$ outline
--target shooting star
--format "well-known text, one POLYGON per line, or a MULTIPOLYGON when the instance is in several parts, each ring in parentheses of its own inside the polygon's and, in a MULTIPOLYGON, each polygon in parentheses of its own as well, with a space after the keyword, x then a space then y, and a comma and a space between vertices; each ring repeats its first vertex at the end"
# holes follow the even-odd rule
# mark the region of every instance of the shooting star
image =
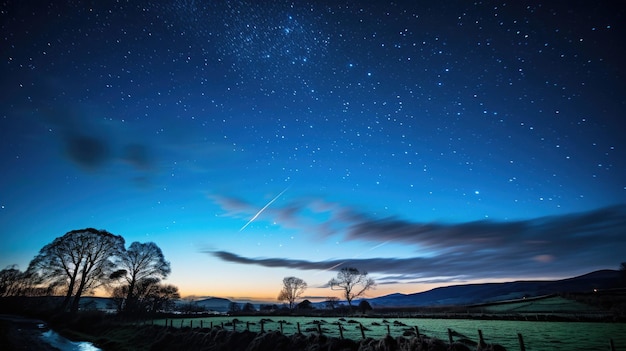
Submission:
POLYGON ((276 196, 270 201, 253 216, 245 225, 241 227, 239 231, 241 232, 258 217, 263 211, 273 203, 289 189, 289 186, 286 188, 276 196))

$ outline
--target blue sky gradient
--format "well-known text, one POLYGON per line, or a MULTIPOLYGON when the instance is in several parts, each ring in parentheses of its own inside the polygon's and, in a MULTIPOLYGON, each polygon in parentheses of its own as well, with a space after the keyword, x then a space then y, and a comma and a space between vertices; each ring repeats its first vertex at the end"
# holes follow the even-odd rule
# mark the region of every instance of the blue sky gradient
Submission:
POLYGON ((368 271, 379 285, 369 296, 425 290, 435 286, 473 282, 568 277, 597 269, 618 267, 626 248, 626 147, 624 113, 626 105, 625 9, 616 3, 486 2, 271 2, 179 0, 167 2, 150 1, 47 4, 13 1, 3 3, 0 117, 0 227, 0 266, 18 264, 23 270, 42 246, 71 230, 95 226, 123 236, 128 243, 155 241, 173 265, 169 281, 187 295, 276 299, 283 277, 293 275, 308 281, 310 298, 334 295, 325 285, 341 267, 354 266, 368 271))

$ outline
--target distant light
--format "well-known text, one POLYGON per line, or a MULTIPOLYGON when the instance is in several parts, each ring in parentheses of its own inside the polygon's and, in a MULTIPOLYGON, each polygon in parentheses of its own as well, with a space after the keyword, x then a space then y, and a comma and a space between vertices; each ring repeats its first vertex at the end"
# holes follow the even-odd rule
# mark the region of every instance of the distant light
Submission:
POLYGON ((476 194, 477 195, 481 194, 480 193, 480 191, 477 190, 473 192, 476 194))

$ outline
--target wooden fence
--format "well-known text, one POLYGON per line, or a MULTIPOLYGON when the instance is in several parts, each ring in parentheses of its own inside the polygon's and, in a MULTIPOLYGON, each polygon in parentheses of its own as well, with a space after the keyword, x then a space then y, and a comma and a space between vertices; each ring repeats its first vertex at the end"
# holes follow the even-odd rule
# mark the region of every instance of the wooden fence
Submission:
MULTIPOLYGON (((194 325, 194 319, 189 319, 187 325, 185 325, 185 319, 176 319, 176 327, 182 328, 185 327, 202 329, 206 327, 212 329, 217 327, 226 330, 231 327, 233 332, 242 331, 242 328, 237 329, 238 324, 245 324, 234 318, 231 322, 224 323, 223 321, 216 325, 211 321, 207 326, 202 319, 194 325)), ((259 328, 258 332, 265 333, 265 326, 269 323, 278 323, 280 332, 284 335, 284 324, 290 323, 283 320, 276 322, 266 319, 259 320, 259 328)), ((355 323, 345 323, 337 322, 329 325, 337 325, 338 336, 342 339, 344 338, 345 325, 355 323)), ((305 332, 315 332, 321 335, 326 334, 321 323, 314 323, 317 327, 305 329, 305 332)), ((518 343, 520 351, 526 351, 523 335, 517 332, 518 343)), ((447 329, 448 341, 451 345, 455 342, 454 337, 457 334, 451 328, 447 329)), ((478 341, 475 345, 485 346, 486 344, 482 330, 478 329, 478 341)), ((357 321, 362 339, 366 339, 368 329, 361 323, 357 321)), ((414 326, 410 329, 414 332, 414 336, 421 340, 426 335, 420 334, 419 326, 414 326)), ((175 327, 174 323, 175 319, 171 318, 166 318, 163 326, 171 328, 175 327)), ((616 350, 612 337, 609 341, 608 349, 612 351, 616 350)), ((245 325, 245 330, 251 331, 251 325, 257 325, 246 320, 245 325)), ((296 328, 298 334, 302 334, 301 322, 297 322, 296 328)), ((387 335, 391 335, 391 331, 390 324, 386 324, 387 335)), ((155 326, 155 321, 151 319, 150 324, 155 326)), ((144 325, 149 321, 143 321, 144 325)), ((406 337, 408 335, 402 334, 406 337)))
MULTIPOLYGON (((177 327, 180 328, 186 327, 193 328, 220 328, 224 330, 230 330, 234 332, 246 330, 251 332, 251 326, 258 324, 249 321, 243 322, 236 319, 225 323, 223 321, 216 325, 211 321, 207 324, 201 319, 194 324, 194 319, 189 319, 186 324, 184 319, 180 319, 166 318, 163 326, 171 328, 177 327), (239 328, 238 329, 238 325, 243 325, 239 328)), ((270 320, 262 319, 258 323, 259 327, 257 331, 261 333, 266 332, 266 325, 270 323, 278 324, 278 330, 284 334, 284 325, 289 323, 283 320, 276 322, 270 320)), ((355 323, 345 323, 338 322, 330 324, 330 326, 335 325, 337 329, 337 333, 330 332, 331 336, 338 335, 342 340, 344 337, 344 333, 346 325, 355 323)), ((316 327, 304 329, 305 333, 316 333, 320 335, 328 333, 327 329, 322 327, 322 323, 315 323, 316 327)), ((358 327, 362 339, 366 339, 369 329, 359 322, 358 327)), ((449 328, 447 329, 448 341, 451 344, 455 343, 454 336, 460 336, 456 332, 449 328)), ((518 332, 517 337, 520 351, 526 351, 523 335, 518 332)), ((476 345, 486 346, 482 330, 477 330, 478 341, 476 345)), ((411 329, 416 337, 422 340, 425 335, 421 334, 418 326, 413 326, 411 329)), ((298 334, 302 334, 303 329, 300 322, 296 322, 296 329, 298 334)), ((613 340, 609 339, 609 351, 616 351, 613 340)), ((391 335, 391 331, 390 324, 386 324, 387 335, 391 335)), ((155 325, 155 321, 151 319, 150 324, 155 325)), ((465 338, 464 342, 471 341, 465 338)), ((143 322, 145 325, 148 321, 143 322)), ((403 336, 407 336, 405 332, 403 336)))

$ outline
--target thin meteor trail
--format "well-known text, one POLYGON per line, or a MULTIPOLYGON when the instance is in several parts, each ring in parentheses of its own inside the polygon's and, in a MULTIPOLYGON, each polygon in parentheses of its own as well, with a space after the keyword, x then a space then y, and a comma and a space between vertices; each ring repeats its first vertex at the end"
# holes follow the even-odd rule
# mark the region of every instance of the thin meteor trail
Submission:
POLYGON ((241 227, 239 231, 241 232, 242 231, 251 223, 268 207, 274 202, 290 188, 288 187, 287 187, 270 201, 253 216, 245 225, 241 227))

